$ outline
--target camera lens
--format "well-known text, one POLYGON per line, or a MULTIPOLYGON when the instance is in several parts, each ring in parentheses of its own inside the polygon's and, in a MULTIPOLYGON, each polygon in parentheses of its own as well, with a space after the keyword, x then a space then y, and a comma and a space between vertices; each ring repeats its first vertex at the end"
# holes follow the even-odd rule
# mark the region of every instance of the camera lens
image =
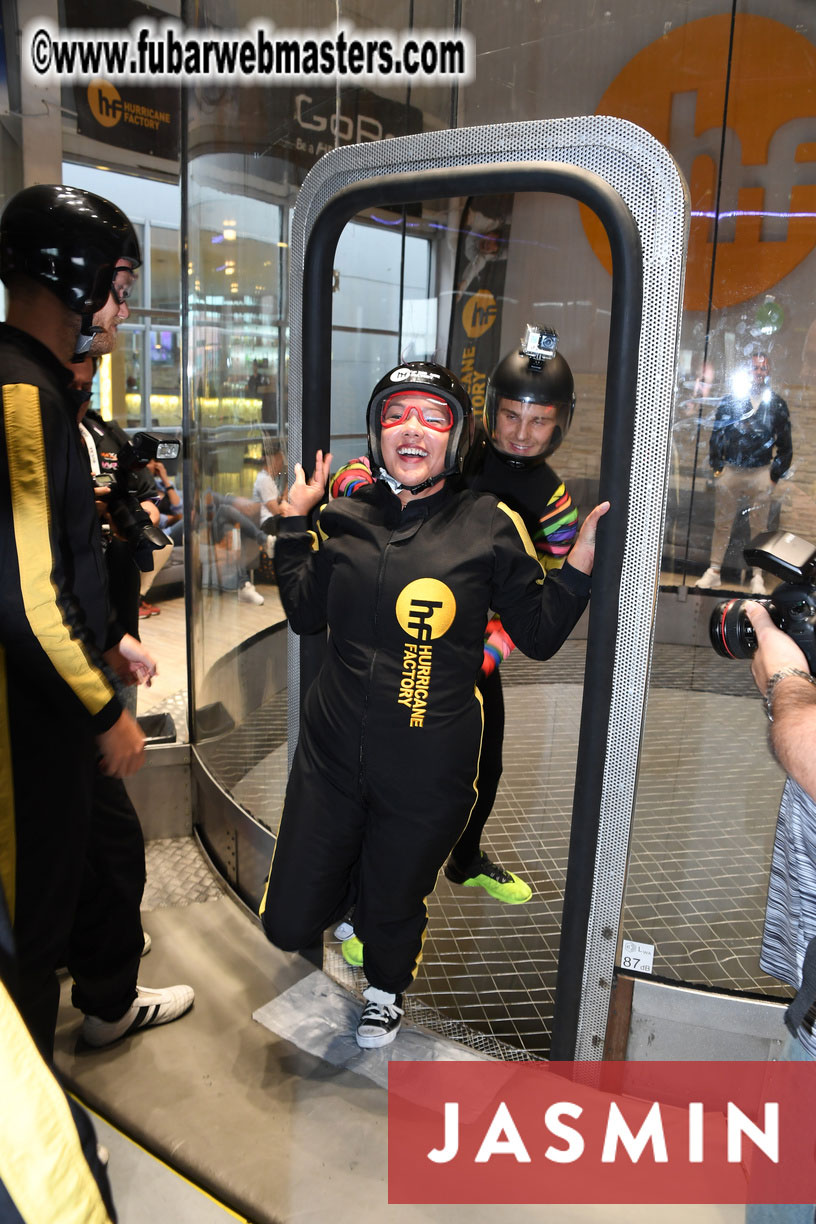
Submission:
POLYGON ((709 628, 711 644, 716 653, 725 658, 749 659, 754 653, 757 645, 755 632, 745 611, 745 599, 731 599, 717 604, 712 612, 709 628))

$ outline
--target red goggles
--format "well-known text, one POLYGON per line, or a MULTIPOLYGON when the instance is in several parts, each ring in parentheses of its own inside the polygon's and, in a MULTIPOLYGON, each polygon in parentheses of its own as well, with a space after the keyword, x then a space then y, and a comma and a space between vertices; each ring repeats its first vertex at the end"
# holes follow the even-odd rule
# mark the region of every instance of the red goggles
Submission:
POLYGON ((389 428, 404 423, 413 411, 423 426, 439 432, 447 432, 453 427, 453 413, 449 404, 443 399, 424 393, 403 391, 394 393, 384 401, 381 413, 381 424, 383 428, 389 428))

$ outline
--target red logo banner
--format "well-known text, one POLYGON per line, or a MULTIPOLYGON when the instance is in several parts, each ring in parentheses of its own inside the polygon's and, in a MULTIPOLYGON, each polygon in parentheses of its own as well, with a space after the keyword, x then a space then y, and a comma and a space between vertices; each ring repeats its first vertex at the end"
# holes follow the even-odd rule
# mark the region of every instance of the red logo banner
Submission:
POLYGON ((389 1069, 389 1203, 553 1204, 816 1203, 816 1063, 694 1062, 650 1063, 563 1063, 391 1062, 389 1069))

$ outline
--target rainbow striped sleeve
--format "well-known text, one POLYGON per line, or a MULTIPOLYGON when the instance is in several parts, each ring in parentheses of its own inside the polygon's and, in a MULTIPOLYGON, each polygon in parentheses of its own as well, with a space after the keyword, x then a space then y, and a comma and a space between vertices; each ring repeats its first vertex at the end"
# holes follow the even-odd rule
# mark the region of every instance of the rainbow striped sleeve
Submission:
POLYGON ((578 512, 564 484, 561 483, 551 497, 536 529, 531 535, 539 560, 546 571, 560 567, 571 548, 577 533, 578 512))
POLYGON ((374 478, 371 472, 369 461, 367 457, 361 457, 351 461, 339 470, 330 482, 330 492, 332 498, 353 496, 355 492, 366 485, 374 483, 374 478))

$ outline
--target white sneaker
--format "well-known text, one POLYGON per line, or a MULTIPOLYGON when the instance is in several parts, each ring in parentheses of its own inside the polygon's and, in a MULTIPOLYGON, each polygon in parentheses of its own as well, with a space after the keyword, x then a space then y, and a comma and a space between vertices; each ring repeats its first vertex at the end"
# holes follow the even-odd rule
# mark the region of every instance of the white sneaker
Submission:
POLYGON ((82 1035, 86 1043, 95 1047, 106 1046, 138 1030, 170 1022, 185 1014, 194 1003, 194 991, 189 985, 178 985, 162 989, 152 989, 137 986, 137 997, 122 1017, 115 1021, 106 1021, 94 1016, 86 1015, 83 1022, 82 1035))
POLYGON ((750 590, 751 594, 764 596, 766 593, 764 578, 761 572, 753 569, 750 581, 750 590))
POLYGON ((264 598, 256 589, 252 582, 248 581, 238 590, 238 601, 259 605, 264 605, 264 598))
POLYGON ((695 584, 696 588, 704 589, 719 588, 722 586, 720 570, 710 566, 695 584))

